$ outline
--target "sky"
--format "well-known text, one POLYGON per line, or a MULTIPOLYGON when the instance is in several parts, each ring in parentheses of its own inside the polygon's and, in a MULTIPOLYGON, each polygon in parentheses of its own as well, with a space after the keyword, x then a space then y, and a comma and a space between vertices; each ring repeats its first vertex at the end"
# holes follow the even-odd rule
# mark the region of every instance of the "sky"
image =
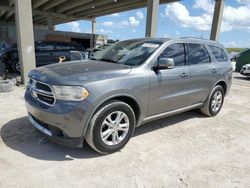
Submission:
MULTIPOLYGON (((198 37, 209 38, 214 8, 214 0, 183 0, 178 2, 160 5, 158 13, 158 28, 157 37, 175 38, 178 37, 198 37)), ((220 37, 218 41, 228 47, 246 47, 250 48, 250 0, 225 0, 225 3, 220 37)), ((99 17, 96 19, 97 23, 97 33, 108 35, 108 39, 116 39, 123 40, 132 38, 145 37, 146 15, 146 8, 142 8, 135 10, 117 13, 111 15, 99 17)), ((69 23, 57 25, 56 30, 90 33, 91 31, 91 21, 75 21, 69 23)))

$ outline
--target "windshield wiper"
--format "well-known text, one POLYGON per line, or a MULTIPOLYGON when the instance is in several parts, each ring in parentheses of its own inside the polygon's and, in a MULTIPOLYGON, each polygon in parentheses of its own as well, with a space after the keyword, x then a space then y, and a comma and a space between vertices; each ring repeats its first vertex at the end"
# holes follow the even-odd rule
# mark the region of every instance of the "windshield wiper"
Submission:
POLYGON ((118 63, 116 61, 109 59, 101 58, 103 59, 99 59, 97 60, 104 61, 114 63, 118 63))

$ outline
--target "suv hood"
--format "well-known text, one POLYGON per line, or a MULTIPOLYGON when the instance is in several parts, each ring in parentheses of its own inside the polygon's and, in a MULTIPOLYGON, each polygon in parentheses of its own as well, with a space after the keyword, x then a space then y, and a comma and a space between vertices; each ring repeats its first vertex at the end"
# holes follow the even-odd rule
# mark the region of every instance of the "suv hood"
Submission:
POLYGON ((81 85, 88 82, 103 80, 112 78, 119 77, 128 73, 131 71, 131 67, 119 64, 112 63, 108 62, 89 60, 78 62, 66 62, 59 64, 55 64, 38 68, 33 70, 29 73, 29 77, 39 81, 54 85, 81 85))

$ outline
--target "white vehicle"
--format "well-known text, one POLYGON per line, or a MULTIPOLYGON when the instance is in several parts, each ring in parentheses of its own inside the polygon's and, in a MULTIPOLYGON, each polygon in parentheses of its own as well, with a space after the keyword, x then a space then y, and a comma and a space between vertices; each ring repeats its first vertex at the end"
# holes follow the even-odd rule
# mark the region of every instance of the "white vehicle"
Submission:
POLYGON ((250 64, 244 64, 246 65, 242 66, 240 73, 245 76, 250 77, 250 64))

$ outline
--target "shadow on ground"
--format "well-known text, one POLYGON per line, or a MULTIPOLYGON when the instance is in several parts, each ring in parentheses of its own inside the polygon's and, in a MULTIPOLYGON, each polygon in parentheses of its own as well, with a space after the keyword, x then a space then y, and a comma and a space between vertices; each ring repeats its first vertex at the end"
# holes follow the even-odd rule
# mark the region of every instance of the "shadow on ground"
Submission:
MULTIPOLYGON (((94 158, 103 156, 92 150, 85 142, 83 148, 68 148, 54 143, 49 141, 41 134, 36 130, 32 127, 26 115, 26 117, 19 118, 11 121, 4 125, 1 129, 1 137, 3 141, 8 147, 12 149, 20 152, 28 156, 42 160, 58 161, 69 160, 73 160, 77 158, 94 158)), ((166 128, 167 126, 174 125, 182 121, 192 118, 199 118, 206 117, 195 111, 192 111, 170 117, 143 125, 139 127, 135 130, 134 137, 138 136, 142 134, 157 130, 162 128, 166 128)))
POLYGON ((250 77, 242 76, 234 76, 235 79, 244 80, 250 80, 250 77))

